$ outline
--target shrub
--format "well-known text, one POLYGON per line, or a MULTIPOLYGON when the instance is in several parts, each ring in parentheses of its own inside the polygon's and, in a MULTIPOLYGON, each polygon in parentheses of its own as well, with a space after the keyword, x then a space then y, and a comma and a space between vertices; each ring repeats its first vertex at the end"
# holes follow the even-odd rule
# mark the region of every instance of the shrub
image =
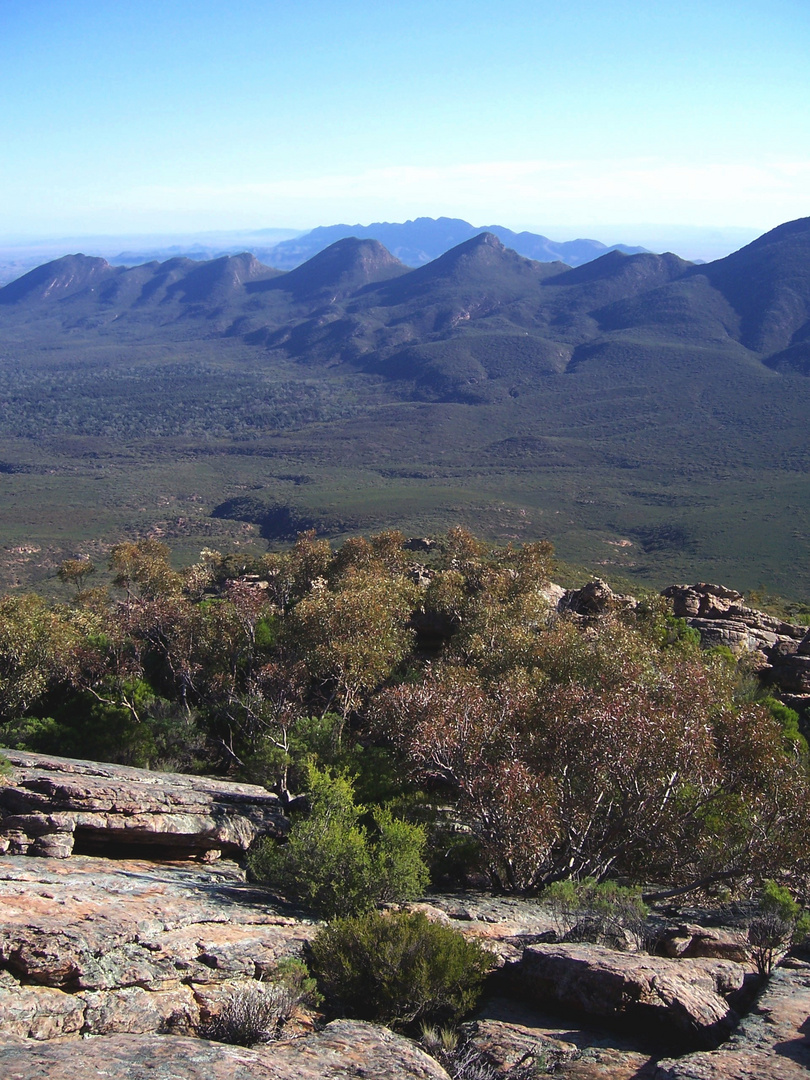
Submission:
POLYGON ((202 1037, 216 1041, 249 1047, 259 1043, 268 1042, 278 1038, 284 1023, 291 1015, 292 1003, 291 996, 284 986, 253 983, 234 990, 228 995, 221 1011, 199 1030, 202 1037))
POLYGON ((765 880, 761 894, 759 914, 752 919, 748 931, 748 938, 757 971, 762 978, 771 975, 775 956, 789 946, 792 942, 805 940, 810 930, 810 921, 807 914, 793 898, 788 889, 772 880, 765 880))
POLYGON ((422 912, 370 913, 336 920, 317 934, 311 944, 311 969, 329 1006, 336 1014, 397 1025, 406 1025, 418 1020, 443 1022, 455 1020, 472 1009, 481 991, 484 979, 493 966, 493 957, 476 942, 467 940, 458 930, 430 921, 422 912))
POLYGON ((285 1024, 295 1016, 302 1005, 318 1006, 322 1000, 315 983, 304 962, 293 957, 281 961, 271 979, 265 983, 253 982, 233 990, 227 995, 221 1012, 200 1028, 199 1034, 204 1038, 236 1045, 249 1046, 281 1038, 285 1024))
POLYGON ((627 949, 628 939, 639 949, 646 948, 649 943, 649 932, 647 924, 648 908, 644 903, 638 890, 622 886, 610 881, 599 884, 593 877, 579 881, 567 880, 554 883, 544 891, 543 898, 551 909, 559 938, 586 941, 627 949))
POLYGON ((375 827, 374 836, 359 822, 365 808, 355 804, 352 782, 346 778, 310 768, 310 814, 293 825, 287 843, 280 845, 270 840, 262 840, 250 857, 252 875, 276 889, 283 895, 326 917, 349 914, 369 909, 381 902, 398 902, 416 898, 427 885, 428 871, 423 859, 426 837, 423 827, 396 820, 386 809, 376 809, 372 815, 375 827))

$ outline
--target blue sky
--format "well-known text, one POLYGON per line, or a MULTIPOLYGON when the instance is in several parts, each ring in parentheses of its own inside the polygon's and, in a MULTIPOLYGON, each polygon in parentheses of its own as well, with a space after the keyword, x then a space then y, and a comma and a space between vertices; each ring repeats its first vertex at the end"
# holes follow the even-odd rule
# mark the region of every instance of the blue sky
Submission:
POLYGON ((761 231, 810 212, 810 7, 805 0, 654 0, 568 1, 399 0, 379 8, 356 0, 285 0, 0 0, 0 238, 293 227, 445 215, 543 232, 564 240, 571 231, 642 243, 632 225, 738 227, 761 231))

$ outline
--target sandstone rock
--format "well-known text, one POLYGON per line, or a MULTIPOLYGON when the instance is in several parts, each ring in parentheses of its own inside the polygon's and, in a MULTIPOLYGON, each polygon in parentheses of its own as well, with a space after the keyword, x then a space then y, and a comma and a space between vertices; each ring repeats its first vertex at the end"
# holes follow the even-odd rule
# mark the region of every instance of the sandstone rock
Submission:
POLYGON ((688 618, 692 617, 723 618, 732 606, 741 602, 745 598, 740 593, 719 585, 708 583, 698 583, 694 585, 673 585, 663 591, 662 595, 673 600, 675 617, 688 618))
POLYGON ((745 965, 750 965, 750 954, 746 935, 741 932, 700 926, 691 924, 682 924, 667 929, 662 936, 661 946, 665 955, 674 958, 718 958, 745 965))
POLYGON ((716 1046, 730 1033, 736 1022, 736 1015, 721 995, 742 987, 745 974, 743 967, 723 960, 675 960, 638 954, 617 953, 597 946, 553 945, 527 946, 520 963, 511 967, 508 974, 511 981, 537 1003, 555 1005, 598 1016, 626 1015, 641 1020, 646 1016, 653 1016, 702 1045, 716 1046))
POLYGON ((257 786, 181 774, 159 773, 133 768, 10 750, 4 752, 14 767, 12 776, 0 789, 0 853, 65 858, 79 845, 79 849, 117 853, 131 845, 150 845, 157 856, 178 856, 243 853, 259 834, 283 835, 289 827, 276 796, 257 786))
MULTIPOLYGON (((675 585, 664 590, 662 595, 672 600, 675 617, 686 618, 689 625, 700 633, 702 644, 707 647, 723 645, 739 656, 747 654, 753 667, 765 684, 773 687, 780 696, 795 695, 803 697, 810 694, 810 635, 806 627, 789 623, 744 604, 742 595, 721 586, 700 583, 695 585, 675 585)), ((797 702, 800 711, 807 712, 810 705, 810 698, 797 702)))
POLYGON ((250 1049, 171 1035, 158 1036, 126 1034, 72 1042, 41 1043, 14 1038, 0 1045, 0 1075, 9 1080, 90 1080, 117 1076, 129 1080, 347 1080, 363 1076, 373 1080, 450 1080, 444 1069, 412 1042, 383 1028, 359 1022, 335 1021, 318 1034, 250 1049))
POLYGON ((46 1040, 79 1034, 84 1026, 85 1018, 85 1003, 71 995, 58 990, 44 987, 22 987, 14 980, 6 978, 0 982, 0 1030, 3 1040, 11 1035, 38 1040, 46 1040))
POLYGON ((492 1019, 483 1018, 460 1025, 462 1037, 470 1043, 485 1056, 486 1061, 499 1070, 504 1072, 529 1063, 534 1063, 545 1071, 559 1067, 561 1063, 574 1060, 579 1054, 578 1048, 571 1043, 547 1037, 526 1026, 492 1019))
POLYGON ((810 1006, 810 964, 793 960, 776 970, 749 1014, 726 1044, 716 1051, 693 1053, 682 1058, 662 1060, 655 1075, 656 1080, 774 1080, 806 1080, 810 1066, 810 1045, 805 1034, 810 1006))
POLYGON ((797 654, 783 656, 773 667, 773 681, 778 683, 779 687, 791 693, 802 694, 810 693, 810 656, 797 654))
POLYGON ((740 653, 748 650, 751 646, 749 631, 745 623, 739 620, 723 619, 713 619, 702 617, 695 617, 688 620, 690 626, 700 633, 702 643, 705 647, 724 646, 729 648, 733 653, 740 653))
POLYGON ((566 591, 558 604, 560 611, 568 611, 584 617, 594 617, 629 608, 635 607, 636 602, 635 598, 614 593, 604 581, 597 578, 579 589, 566 591))
POLYGON ((272 974, 282 958, 300 955, 304 944, 317 931, 317 921, 281 912, 265 891, 248 885, 240 868, 226 860, 211 866, 103 860, 82 855, 62 862, 28 857, 0 857, 0 1030, 43 1039, 81 1033, 187 1031, 199 1021, 201 1008, 209 1008, 217 987, 226 988, 272 974))

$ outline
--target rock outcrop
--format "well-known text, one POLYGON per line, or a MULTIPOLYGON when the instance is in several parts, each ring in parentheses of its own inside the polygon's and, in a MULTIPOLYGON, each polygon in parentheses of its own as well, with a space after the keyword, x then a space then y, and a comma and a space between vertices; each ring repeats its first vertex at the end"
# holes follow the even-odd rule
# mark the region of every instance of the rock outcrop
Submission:
POLYGON ((14 768, 0 790, 0 853, 66 858, 75 851, 118 855, 146 850, 158 857, 179 858, 193 856, 206 858, 244 853, 255 838, 263 834, 282 836, 289 826, 276 796, 261 787, 196 776, 153 772, 148 770, 11 750, 2 751, 14 768))
MULTIPOLYGON (((738 656, 747 655, 763 683, 768 686, 787 704, 810 717, 810 631, 806 626, 790 623, 745 604, 743 594, 717 584, 699 583, 692 585, 673 585, 663 591, 661 595, 672 601, 674 616, 685 619, 689 626, 698 631, 704 647, 725 646, 738 656)), ((578 589, 566 591, 553 599, 558 611, 587 621, 633 609, 638 603, 633 597, 614 593, 605 582, 597 578, 578 589)))
POLYGON ((791 959, 777 968, 751 1011, 728 1042, 718 1050, 690 1054, 681 1058, 661 1060, 654 1080, 778 1080, 806 1080, 810 1066, 810 1046, 807 1035, 810 1006, 810 963, 791 959))
POLYGON ((634 597, 615 593, 602 579, 597 578, 578 589, 565 591, 557 602, 559 612, 568 612, 587 618, 602 616, 635 607, 637 602, 634 597))
POLYGON ((130 1034, 73 1042, 38 1043, 17 1038, 0 1043, 0 1076, 30 1080, 87 1080, 98 1077, 120 1077, 129 1080, 347 1080, 365 1076, 374 1080, 450 1080, 445 1070, 414 1043, 386 1029, 358 1021, 334 1021, 321 1032, 298 1039, 274 1043, 252 1049, 169 1035, 158 1037, 130 1034))
POLYGON ((634 1018, 642 1023, 653 1018, 699 1045, 714 1047, 726 1039, 738 1020, 724 996, 742 988, 746 969, 729 961, 704 959, 676 960, 639 954, 618 953, 595 945, 528 945, 521 961, 508 972, 513 984, 534 1001, 597 1016, 634 1018))
POLYGON ((693 585, 672 585, 661 594, 672 601, 675 616, 685 619, 690 626, 698 631, 705 646, 724 645, 736 654, 749 654, 762 681, 773 688, 789 705, 803 711, 810 709, 810 630, 805 626, 790 623, 746 605, 742 594, 718 585, 700 583, 693 585))
POLYGON ((189 1032, 216 1011, 229 991, 272 973, 283 958, 299 956, 319 924, 314 920, 279 909, 265 891, 248 885, 239 867, 226 861, 209 866, 122 861, 76 856, 66 861, 32 858, 0 857, 0 1032, 44 1041, 55 1037, 122 1033, 189 1032))

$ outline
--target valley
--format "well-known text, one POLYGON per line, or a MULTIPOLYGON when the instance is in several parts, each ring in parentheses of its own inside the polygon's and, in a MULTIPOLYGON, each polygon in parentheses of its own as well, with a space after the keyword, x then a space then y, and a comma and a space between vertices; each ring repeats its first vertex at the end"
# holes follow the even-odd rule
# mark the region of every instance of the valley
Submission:
POLYGON ((373 240, 342 239, 285 274, 244 255, 199 263, 181 258, 129 268, 75 255, 38 268, 0 290, 0 508, 5 524, 0 570, 4 586, 40 586, 64 557, 83 552, 98 560, 121 537, 159 536, 187 563, 205 546, 259 552, 309 526, 335 539, 388 526, 419 535, 460 523, 495 541, 551 539, 561 559, 603 576, 658 587, 676 580, 718 580, 743 590, 764 589, 802 600, 810 596, 810 498, 807 423, 810 407, 810 220, 784 225, 726 259, 698 266, 668 255, 610 253, 576 268, 525 259, 483 233, 413 271, 373 240))

